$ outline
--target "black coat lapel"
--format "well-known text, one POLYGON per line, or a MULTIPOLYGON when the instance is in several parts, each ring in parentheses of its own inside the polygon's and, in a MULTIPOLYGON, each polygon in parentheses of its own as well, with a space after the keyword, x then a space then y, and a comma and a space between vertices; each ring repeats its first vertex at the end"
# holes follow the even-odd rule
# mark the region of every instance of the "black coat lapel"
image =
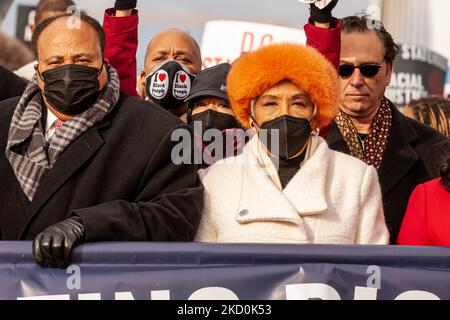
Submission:
POLYGON ((330 149, 341 152, 346 154, 351 155, 351 153, 338 127, 334 121, 331 126, 326 140, 330 148, 330 149))
POLYGON ((379 171, 380 182, 383 195, 389 192, 409 171, 414 165, 419 158, 419 156, 411 145, 415 141, 419 140, 417 134, 410 124, 408 119, 398 111, 396 107, 391 102, 391 108, 393 117, 391 130, 388 142, 379 171))
POLYGON ((122 103, 128 96, 121 93, 119 100, 115 107, 101 122, 90 129, 79 137, 71 144, 70 144, 55 163, 52 169, 44 175, 31 203, 31 209, 26 213, 30 215, 26 220, 26 222, 21 230, 19 238, 21 238, 34 217, 39 211, 58 190, 72 177, 75 172, 94 156, 99 149, 103 146, 104 141, 100 133, 102 129, 111 127, 113 115, 122 103))
POLYGON ((31 203, 30 217, 28 219, 20 233, 21 236, 26 229, 33 218, 44 205, 77 170, 91 158, 104 143, 103 139, 98 132, 99 127, 94 127, 74 141, 60 156, 60 157, 55 163, 52 169, 47 172, 42 178, 41 182, 31 203))

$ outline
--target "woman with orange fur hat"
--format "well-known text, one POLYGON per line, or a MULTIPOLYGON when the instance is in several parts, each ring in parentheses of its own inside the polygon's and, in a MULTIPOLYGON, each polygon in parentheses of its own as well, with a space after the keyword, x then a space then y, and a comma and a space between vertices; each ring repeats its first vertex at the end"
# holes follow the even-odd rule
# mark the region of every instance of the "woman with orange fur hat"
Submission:
POLYGON ((315 49, 292 44, 279 44, 269 46, 243 56, 235 62, 228 76, 228 92, 234 113, 244 128, 248 128, 255 133, 241 155, 220 161, 199 173, 205 188, 204 209, 196 241, 205 242, 313 243, 332 244, 388 244, 389 234, 385 224, 380 190, 376 170, 357 159, 329 149, 326 142, 318 135, 318 131, 329 124, 336 114, 338 103, 338 79, 334 67, 315 49))

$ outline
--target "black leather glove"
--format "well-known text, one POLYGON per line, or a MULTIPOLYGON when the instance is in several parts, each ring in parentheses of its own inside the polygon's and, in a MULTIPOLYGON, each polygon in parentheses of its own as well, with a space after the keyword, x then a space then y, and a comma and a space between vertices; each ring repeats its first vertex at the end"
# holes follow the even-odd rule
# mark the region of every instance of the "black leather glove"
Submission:
POLYGON ((41 233, 36 236, 33 243, 33 253, 36 263, 44 267, 57 268, 65 268, 70 265, 73 247, 79 242, 83 240, 85 232, 85 227, 82 221, 79 217, 72 217, 48 227, 41 233))
POLYGON ((136 8, 137 4, 137 0, 116 0, 115 3, 114 8, 117 10, 127 10, 136 8))
POLYGON ((332 2, 322 9, 320 9, 313 3, 310 4, 310 16, 312 21, 322 23, 330 23, 332 20, 332 11, 337 4, 338 0, 332 0, 332 2))

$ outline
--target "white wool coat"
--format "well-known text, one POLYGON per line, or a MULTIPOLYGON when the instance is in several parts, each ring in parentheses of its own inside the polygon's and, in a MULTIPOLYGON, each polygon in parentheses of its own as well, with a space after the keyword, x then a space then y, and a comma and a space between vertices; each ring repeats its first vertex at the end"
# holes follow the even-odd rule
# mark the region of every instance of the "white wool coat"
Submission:
POLYGON ((222 160, 205 170, 200 170, 199 174, 205 188, 204 205, 201 222, 195 241, 202 242, 330 244, 388 244, 389 235, 384 218, 380 188, 376 170, 356 158, 330 150, 323 138, 315 136, 310 140, 305 160, 299 170, 286 187, 282 189, 275 166, 265 152, 256 134, 239 156, 222 160))

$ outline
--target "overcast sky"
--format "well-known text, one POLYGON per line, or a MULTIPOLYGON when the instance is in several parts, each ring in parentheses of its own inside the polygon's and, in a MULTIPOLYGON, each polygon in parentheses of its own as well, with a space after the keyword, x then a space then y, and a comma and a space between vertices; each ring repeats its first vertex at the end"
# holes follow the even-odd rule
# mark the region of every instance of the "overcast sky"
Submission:
MULTIPOLYGON (((297 28, 302 27, 308 17, 308 6, 300 3, 296 0, 159 0, 138 0, 138 8, 140 12, 138 63, 138 68, 141 68, 146 45, 154 34, 168 27, 176 27, 187 31, 200 42, 205 22, 218 19, 247 21, 273 24, 297 28)), ((74 0, 80 7, 102 22, 104 9, 113 6, 115 0, 74 0)), ((337 17, 341 17, 356 13, 367 8, 370 0, 341 0, 334 12, 337 17)), ((10 35, 15 35, 16 10, 18 5, 35 5, 38 0, 15 0, 1 28, 5 32, 10 35)))

